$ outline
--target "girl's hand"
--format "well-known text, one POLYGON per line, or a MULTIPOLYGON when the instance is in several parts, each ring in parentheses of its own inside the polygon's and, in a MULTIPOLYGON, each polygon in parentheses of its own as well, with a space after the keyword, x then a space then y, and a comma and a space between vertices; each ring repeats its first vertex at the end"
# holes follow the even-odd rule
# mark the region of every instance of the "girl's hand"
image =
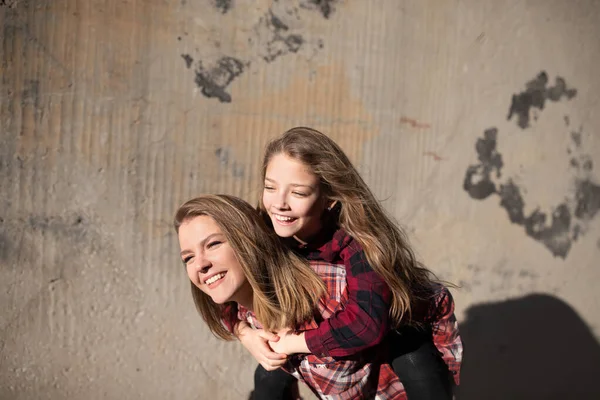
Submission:
POLYGON ((272 350, 278 353, 283 354, 290 355, 298 353, 310 353, 305 340, 303 332, 298 334, 293 333, 293 331, 287 329, 283 329, 278 331, 277 335, 278 341, 269 341, 268 344, 272 350))
POLYGON ((243 345, 266 371, 272 371, 277 369, 284 365, 287 360, 287 356, 273 351, 269 344, 270 343, 276 343, 280 340, 278 335, 259 329, 253 329, 249 327, 241 327, 238 336, 243 345))

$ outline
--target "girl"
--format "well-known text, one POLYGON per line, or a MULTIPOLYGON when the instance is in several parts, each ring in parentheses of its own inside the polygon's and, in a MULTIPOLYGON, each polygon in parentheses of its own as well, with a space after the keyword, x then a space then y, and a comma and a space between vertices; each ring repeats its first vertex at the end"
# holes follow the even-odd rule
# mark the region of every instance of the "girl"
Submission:
MULTIPOLYGON (((391 361, 411 399, 428 398, 436 399, 451 398, 452 384, 458 385, 462 348, 453 311, 453 300, 448 290, 437 282, 431 272, 417 262, 404 233, 392 222, 341 148, 327 136, 313 129, 300 127, 291 129, 267 145, 263 165, 264 190, 259 208, 279 236, 298 253, 309 260, 319 260, 345 266, 350 298, 346 307, 319 324, 318 328, 299 335, 285 335, 278 340, 265 343, 265 332, 248 332, 244 323, 238 325, 239 333, 248 333, 242 342, 267 370, 274 368, 284 361, 276 359, 277 353, 291 354, 302 352, 327 355, 337 358, 351 356, 381 343, 386 336, 393 345, 391 361)), ((259 384, 266 385, 270 380, 263 377, 259 384)))
MULTIPOLYGON (((231 328, 238 322, 244 320, 250 325, 270 330, 292 329, 308 332, 318 326, 313 320, 314 310, 318 308, 317 319, 327 318, 344 306, 348 296, 343 267, 324 263, 309 264, 283 245, 274 233, 269 229, 255 209, 240 199, 223 195, 206 195, 189 201, 180 207, 176 214, 174 224, 179 240, 182 259, 191 282, 192 294, 199 312, 215 335, 224 339, 233 339, 231 328)), ((358 356, 336 361, 331 357, 308 354, 292 357, 286 365, 286 370, 305 382, 319 398, 336 399, 407 399, 403 387, 390 366, 383 360, 387 350, 384 345, 378 345, 358 356)))

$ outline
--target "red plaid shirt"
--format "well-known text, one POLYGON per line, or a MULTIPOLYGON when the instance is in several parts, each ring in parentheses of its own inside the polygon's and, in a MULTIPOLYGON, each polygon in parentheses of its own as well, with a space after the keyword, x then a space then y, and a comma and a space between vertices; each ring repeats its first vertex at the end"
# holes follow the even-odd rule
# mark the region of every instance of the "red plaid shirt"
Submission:
MULTIPOLYGON (((309 349, 313 354, 338 358, 355 355, 382 342, 390 330, 389 311, 392 297, 390 288, 381 276, 375 272, 370 265, 360 244, 343 230, 344 229, 324 229, 306 246, 298 247, 296 240, 290 243, 300 255, 311 261, 319 261, 344 266, 349 295, 344 308, 333 314, 329 318, 319 322, 318 328, 305 332, 305 338, 309 349)), ((460 381, 460 370, 463 349, 454 312, 454 303, 451 295, 447 288, 441 286, 434 289, 432 298, 415 318, 428 324, 432 329, 433 341, 452 374, 457 385, 460 381)))
MULTIPOLYGON (((284 369, 303 382, 321 399, 342 400, 358 399, 403 400, 407 399, 404 388, 387 360, 387 346, 382 344, 370 348, 351 357, 346 357, 342 359, 312 354, 301 354, 292 356, 284 369)), ((336 313, 344 311, 344 307, 348 305, 350 288, 346 280, 347 275, 345 266, 311 261, 311 266, 323 280, 326 285, 327 293, 319 302, 318 309, 321 324, 329 319, 333 318, 336 313)), ((252 327, 256 329, 261 327, 254 314, 243 307, 238 305, 238 319, 247 321, 252 327)), ((320 325, 314 320, 303 325, 300 330, 305 331, 305 336, 311 332, 318 330, 320 325)))
POLYGON ((296 247, 296 251, 302 256, 311 261, 318 261, 345 266, 349 297, 344 309, 334 314, 328 319, 321 322, 317 329, 306 332, 305 337, 309 350, 314 354, 336 357, 342 357, 351 356, 382 342, 390 330, 389 311, 392 298, 391 290, 383 278, 372 269, 361 246, 349 235, 342 230, 323 229, 320 234, 305 247, 296 247))

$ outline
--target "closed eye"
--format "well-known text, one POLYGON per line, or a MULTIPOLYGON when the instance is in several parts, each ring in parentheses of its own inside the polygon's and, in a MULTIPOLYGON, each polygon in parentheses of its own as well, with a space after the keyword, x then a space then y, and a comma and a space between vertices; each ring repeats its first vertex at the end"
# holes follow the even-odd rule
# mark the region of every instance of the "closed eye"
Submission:
POLYGON ((207 244, 207 248, 210 249, 215 247, 221 244, 222 244, 222 242, 217 240, 213 241, 207 244))
POLYGON ((271 191, 273 191, 275 188, 274 187, 265 185, 264 188, 264 190, 271 191))
POLYGON ((186 267, 189 262, 194 257, 190 255, 191 256, 188 256, 182 259, 182 261, 184 265, 184 267, 185 265, 186 267))
POLYGON ((291 192, 295 195, 300 197, 304 197, 308 196, 308 194, 300 192, 291 192))

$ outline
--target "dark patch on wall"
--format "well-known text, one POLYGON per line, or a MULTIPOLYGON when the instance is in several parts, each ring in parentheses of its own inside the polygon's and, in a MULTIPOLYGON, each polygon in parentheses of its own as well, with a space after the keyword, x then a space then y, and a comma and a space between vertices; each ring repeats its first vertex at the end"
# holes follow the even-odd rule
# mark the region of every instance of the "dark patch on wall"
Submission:
POLYGON ((17 4, 19 0, 0 0, 0 7, 12 8, 16 8, 17 4))
POLYGON ((22 93, 22 98, 21 102, 22 106, 29 104, 33 104, 36 109, 40 109, 40 82, 37 80, 29 80, 27 83, 25 88, 22 93))
POLYGON ((11 250, 9 239, 3 229, 0 228, 0 260, 4 261, 5 263, 8 259, 9 253, 11 250))
POLYGON ((300 7, 309 9, 313 9, 318 10, 325 19, 329 19, 329 18, 334 11, 335 10, 334 6, 339 0, 305 0, 300 3, 300 7))
POLYGON ((577 90, 568 88, 565 80, 561 77, 556 77, 554 86, 547 87, 548 81, 548 77, 545 71, 541 71, 536 78, 526 83, 526 90, 518 94, 513 95, 507 119, 510 120, 514 114, 517 116, 517 124, 523 129, 529 127, 530 110, 534 109, 543 110, 545 105, 546 99, 557 103, 563 96, 570 100, 577 95, 577 90))
POLYGON ((494 172, 497 178, 501 178, 501 170, 503 165, 502 156, 496 149, 497 128, 493 127, 484 131, 484 137, 477 140, 475 146, 480 163, 468 166, 463 185, 463 187, 473 199, 485 199, 497 191, 495 185, 492 181, 492 175, 494 172))
POLYGON ((575 216, 580 219, 585 220, 590 220, 594 218, 600 208, 600 186, 593 183, 588 179, 576 182, 576 188, 575 197, 576 201, 575 216))
POLYGON ((216 155, 221 165, 227 165, 229 162, 229 150, 227 149, 221 148, 217 148, 215 151, 215 155, 216 155))
POLYGON ((230 83, 237 77, 244 72, 246 65, 241 61, 232 57, 221 57, 214 66, 207 68, 204 67, 201 61, 197 62, 195 82, 198 87, 202 89, 201 93, 208 98, 217 98, 220 102, 231 103, 231 95, 225 90, 230 83))
MULTIPOLYGON (((309 58, 325 47, 321 38, 307 38, 299 28, 293 28, 289 26, 302 26, 306 24, 293 24, 291 19, 300 21, 302 18, 299 12, 299 8, 316 10, 327 20, 333 12, 336 1, 304 0, 293 5, 275 0, 267 12, 258 19, 246 41, 254 55, 244 58, 248 61, 242 61, 233 56, 225 55, 214 61, 214 59, 208 60, 204 57, 193 57, 189 54, 182 55, 188 69, 194 65, 194 58, 201 58, 194 69, 196 85, 201 88, 202 94, 208 98, 217 98, 220 102, 227 103, 232 102, 232 95, 226 91, 227 86, 238 76, 246 71, 250 64, 260 61, 270 63, 285 55, 292 53, 297 53, 304 49, 309 48, 314 51, 309 58)), ((212 4, 223 14, 229 11, 234 5, 233 1, 212 0, 212 4)), ((218 50, 221 46, 219 40, 211 42, 217 53, 222 53, 218 50)), ((178 36, 176 40, 181 41, 183 36, 178 36)))
POLYGON ((215 150, 215 155, 219 161, 220 165, 225 168, 229 170, 235 178, 240 178, 244 177, 245 173, 245 169, 243 165, 235 161, 232 161, 231 152, 229 148, 222 148, 220 147, 215 150))
POLYGON ((223 14, 227 13, 233 6, 233 0, 212 0, 213 5, 223 14))
POLYGON ((533 211, 525 220, 524 225, 527 235, 542 243, 551 251, 554 256, 565 258, 571 247, 570 227, 571 223, 571 216, 569 208, 566 204, 561 204, 553 210, 550 225, 546 224, 547 216, 546 214, 538 210, 533 211))
MULTIPOLYGON (((569 148, 568 153, 571 157, 569 162, 574 171, 574 192, 565 194, 566 200, 554 207, 550 215, 543 212, 537 206, 530 214, 526 215, 522 188, 510 177, 503 182, 497 184, 493 182, 494 172, 496 180, 500 178, 503 164, 501 155, 497 149, 498 130, 494 127, 484 131, 484 137, 477 139, 475 146, 479 163, 467 167, 463 184, 463 188, 472 199, 482 200, 494 194, 500 197, 500 206, 504 208, 511 223, 522 226, 527 236, 541 243, 556 257, 566 258, 574 242, 585 232, 584 225, 597 215, 600 208, 600 186, 594 183, 590 177, 593 167, 593 163, 589 155, 580 153, 582 145, 582 131, 571 131, 571 138, 573 149, 569 148)), ((557 77, 555 85, 547 88, 548 77, 544 71, 533 80, 526 84, 527 90, 521 94, 513 96, 509 120, 514 112, 519 115, 519 127, 524 128, 529 126, 529 113, 531 106, 543 110, 545 100, 557 101, 564 97, 571 99, 577 94, 576 89, 568 89, 563 78, 557 77)), ((565 124, 568 128, 571 122, 569 116, 564 116, 565 124)))
POLYGON ((193 61, 193 58, 188 54, 183 54, 181 55, 185 63, 187 68, 189 69, 192 65, 193 61))
POLYGON ((299 51, 304 42, 303 38, 300 34, 294 33, 289 33, 289 26, 280 18, 274 14, 271 9, 267 14, 260 19, 254 30, 257 37, 261 37, 260 31, 265 29, 268 33, 268 37, 264 41, 265 44, 261 50, 261 58, 268 63, 272 62, 278 58, 289 53, 295 53, 299 51))
POLYGON ((28 227, 35 231, 41 232, 42 236, 49 234, 60 237, 65 237, 76 243, 87 240, 87 230, 89 225, 85 219, 82 216, 76 215, 66 218, 62 216, 30 216, 27 221, 28 227))

